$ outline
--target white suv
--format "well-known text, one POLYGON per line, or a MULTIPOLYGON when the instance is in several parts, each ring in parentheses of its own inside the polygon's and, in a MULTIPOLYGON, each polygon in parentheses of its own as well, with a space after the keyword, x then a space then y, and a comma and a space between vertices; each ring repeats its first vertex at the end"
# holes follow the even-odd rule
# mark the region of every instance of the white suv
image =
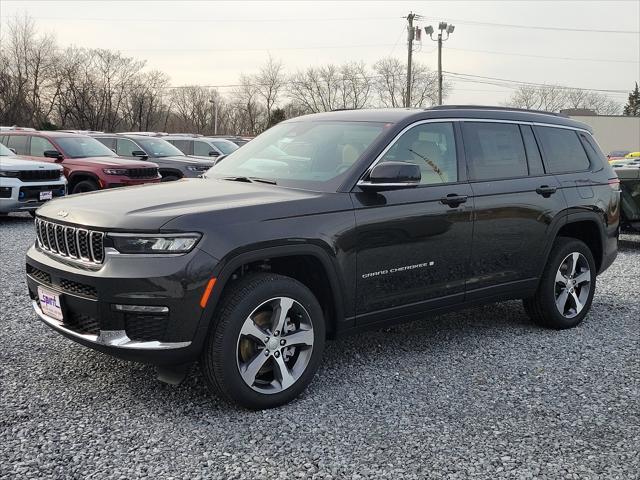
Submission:
POLYGON ((44 202, 53 198, 65 196, 67 182, 63 174, 63 169, 59 165, 22 159, 4 145, 0 144, 0 216, 13 211, 28 211, 33 215, 34 211, 44 202))

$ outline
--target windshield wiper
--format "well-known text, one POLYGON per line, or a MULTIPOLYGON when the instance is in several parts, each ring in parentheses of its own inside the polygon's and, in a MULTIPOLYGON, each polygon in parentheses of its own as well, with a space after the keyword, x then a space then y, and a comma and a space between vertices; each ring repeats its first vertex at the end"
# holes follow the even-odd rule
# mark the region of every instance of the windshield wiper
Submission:
POLYGON ((242 182, 253 183, 257 182, 270 184, 277 185, 276 180, 272 179, 267 179, 258 177, 236 176, 234 177, 224 177, 223 180, 237 181, 242 182))

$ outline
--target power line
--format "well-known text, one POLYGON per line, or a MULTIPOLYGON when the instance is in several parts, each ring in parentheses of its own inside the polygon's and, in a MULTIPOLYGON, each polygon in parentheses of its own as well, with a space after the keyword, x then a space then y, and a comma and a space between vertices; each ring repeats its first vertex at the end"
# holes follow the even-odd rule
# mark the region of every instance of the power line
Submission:
POLYGON ((235 18, 137 18, 133 18, 79 17, 67 17, 34 16, 30 18, 38 20, 77 21, 118 22, 128 22, 139 23, 143 22, 158 23, 261 23, 312 22, 359 21, 370 21, 395 20, 395 17, 338 17, 330 18, 324 17, 278 18, 259 18, 254 19, 241 17, 235 18))
MULTIPOLYGON (((446 71, 447 74, 456 77, 461 80, 471 81, 477 79, 477 80, 472 83, 488 83, 492 80, 496 85, 503 86, 506 84, 512 84, 525 85, 539 87, 549 87, 549 84, 531 82, 493 77, 484 76, 454 72, 450 72, 446 71)), ((605 89, 601 89, 578 87, 572 87, 557 85, 552 85, 557 88, 576 90, 591 91, 609 93, 629 93, 625 90, 605 89)))
POLYGON ((478 53, 498 55, 525 57, 531 58, 550 59, 580 61, 582 61, 616 63, 633 63, 635 64, 640 63, 640 60, 605 59, 577 57, 568 57, 550 56, 530 54, 526 54, 511 52, 503 52, 483 50, 448 47, 447 50, 454 50, 478 53))
POLYGON ((379 48, 392 46, 395 44, 362 44, 360 45, 342 45, 320 46, 292 47, 271 47, 249 48, 191 48, 169 49, 156 49, 152 48, 148 49, 140 48, 133 48, 115 49, 126 52, 156 52, 165 53, 198 52, 229 52, 252 51, 279 50, 309 50, 332 49, 357 48, 379 48))
MULTIPOLYGON (((476 26, 491 27, 513 28, 522 29, 575 32, 590 33, 626 34, 640 34, 640 31, 636 30, 614 30, 602 29, 580 28, 566 27, 544 26, 532 25, 512 24, 500 23, 482 22, 470 20, 447 18, 447 21, 463 24, 476 26)), ((433 21, 437 20, 433 17, 421 17, 433 21)))

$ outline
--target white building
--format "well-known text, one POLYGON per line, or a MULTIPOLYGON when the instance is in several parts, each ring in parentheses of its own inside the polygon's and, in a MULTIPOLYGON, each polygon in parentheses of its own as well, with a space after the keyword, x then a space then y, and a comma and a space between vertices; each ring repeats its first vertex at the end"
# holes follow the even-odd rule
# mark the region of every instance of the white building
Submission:
POLYGON ((640 117, 636 116, 596 115, 591 112, 564 111, 570 118, 587 124, 592 127, 595 137, 605 154, 615 150, 619 150, 640 151, 640 117))

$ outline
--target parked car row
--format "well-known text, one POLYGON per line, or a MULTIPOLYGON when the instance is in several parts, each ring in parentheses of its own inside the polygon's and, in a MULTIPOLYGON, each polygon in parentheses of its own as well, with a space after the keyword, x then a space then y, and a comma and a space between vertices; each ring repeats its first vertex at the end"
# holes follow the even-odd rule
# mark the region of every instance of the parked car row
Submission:
MULTIPOLYGON (((13 211, 34 211, 46 200, 67 194, 76 194, 97 190, 198 177, 227 155, 239 148, 233 141, 220 137, 208 137, 186 134, 161 134, 150 132, 115 134, 86 130, 38 131, 32 128, 12 126, 0 128, 1 163, 0 168, 0 215, 13 211), (23 173, 29 171, 41 173, 23 173)), ((238 136, 237 142, 249 140, 238 136)))

